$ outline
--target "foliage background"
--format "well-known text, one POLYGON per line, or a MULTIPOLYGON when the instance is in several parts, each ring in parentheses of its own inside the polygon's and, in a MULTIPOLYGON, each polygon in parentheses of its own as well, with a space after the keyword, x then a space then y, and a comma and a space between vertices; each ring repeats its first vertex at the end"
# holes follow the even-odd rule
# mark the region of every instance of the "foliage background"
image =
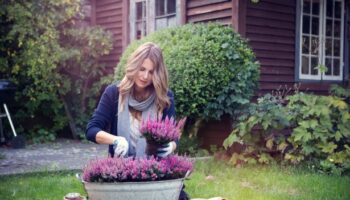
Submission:
POLYGON ((220 119, 224 114, 233 115, 236 108, 248 103, 256 87, 259 76, 259 65, 255 60, 255 55, 245 40, 230 27, 217 24, 210 23, 208 24, 187 24, 183 26, 165 29, 153 33, 137 41, 131 43, 122 56, 117 68, 115 77, 120 80, 123 76, 125 72, 126 62, 131 53, 140 45, 146 42, 153 42, 159 45, 163 52, 164 60, 169 72, 170 82, 170 87, 175 94, 176 108, 177 115, 181 117, 187 116, 190 120, 199 122, 204 119, 220 119))
POLYGON ((224 142, 224 146, 229 147, 236 141, 244 146, 243 151, 232 155, 230 162, 235 165, 239 165, 243 163, 261 163, 268 164, 275 161, 289 163, 293 164, 306 163, 313 168, 329 173, 338 174, 346 174, 350 172, 350 109, 349 105, 346 101, 350 96, 349 89, 344 89, 338 86, 332 86, 332 95, 326 96, 307 94, 297 92, 289 96, 281 96, 268 94, 258 99, 258 103, 253 103, 248 106, 246 110, 242 111, 234 130, 224 142))
POLYGON ((98 58, 102 55, 108 54, 112 46, 111 35, 100 28, 89 26, 83 12, 80 0, 60 1, 51 0, 45 1, 5 1, 1 3, 0 12, 1 26, 0 53, 0 70, 1 78, 10 80, 15 83, 17 87, 16 100, 14 104, 16 107, 15 124, 20 125, 19 130, 32 138, 37 142, 55 139, 57 132, 62 131, 69 123, 69 130, 72 134, 71 137, 76 138, 83 134, 86 119, 91 113, 103 82, 102 78, 104 66, 98 63, 98 58))

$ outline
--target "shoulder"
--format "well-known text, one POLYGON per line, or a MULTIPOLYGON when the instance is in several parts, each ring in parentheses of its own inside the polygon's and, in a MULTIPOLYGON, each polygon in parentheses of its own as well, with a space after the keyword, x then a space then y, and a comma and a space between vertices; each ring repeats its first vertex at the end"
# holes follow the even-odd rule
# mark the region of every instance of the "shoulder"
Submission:
POLYGON ((111 95, 113 96, 117 94, 118 92, 119 94, 118 90, 119 92, 118 87, 119 83, 113 83, 109 85, 108 85, 105 90, 105 93, 109 94, 107 95, 111 95))
POLYGON ((118 85, 114 83, 109 85, 105 88, 105 89, 103 93, 101 98, 103 99, 100 99, 104 101, 104 102, 108 101, 112 103, 113 101, 113 103, 117 103, 118 102, 118 98, 119 94, 118 85))
POLYGON ((174 94, 172 90, 168 89, 167 94, 167 96, 171 99, 173 99, 174 98, 174 94))

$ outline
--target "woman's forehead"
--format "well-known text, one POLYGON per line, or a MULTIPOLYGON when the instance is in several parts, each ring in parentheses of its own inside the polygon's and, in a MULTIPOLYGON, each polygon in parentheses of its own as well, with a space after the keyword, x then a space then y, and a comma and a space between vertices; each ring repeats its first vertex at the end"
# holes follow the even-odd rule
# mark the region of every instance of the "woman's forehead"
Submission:
POLYGON ((151 59, 147 58, 142 62, 141 66, 147 69, 148 70, 154 70, 155 66, 155 65, 151 59))

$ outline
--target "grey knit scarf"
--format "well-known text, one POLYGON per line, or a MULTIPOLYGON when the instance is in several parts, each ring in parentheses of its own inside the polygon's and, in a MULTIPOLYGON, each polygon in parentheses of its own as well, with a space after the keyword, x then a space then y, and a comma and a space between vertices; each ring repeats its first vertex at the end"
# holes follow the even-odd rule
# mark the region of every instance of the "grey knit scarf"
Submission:
POLYGON ((139 102, 133 98, 133 95, 128 94, 125 99, 123 105, 119 105, 121 104, 120 95, 119 98, 119 103, 118 107, 119 109, 123 107, 122 111, 118 113, 118 123, 117 130, 118 136, 122 136, 125 137, 129 144, 129 148, 127 156, 145 157, 146 140, 143 137, 139 138, 136 144, 135 149, 131 144, 131 139, 130 132, 131 134, 130 123, 130 119, 129 106, 133 108, 138 111, 142 111, 142 118, 143 120, 150 117, 153 118, 157 117, 157 111, 155 102, 156 95, 154 91, 150 96, 150 97, 143 101, 139 102))

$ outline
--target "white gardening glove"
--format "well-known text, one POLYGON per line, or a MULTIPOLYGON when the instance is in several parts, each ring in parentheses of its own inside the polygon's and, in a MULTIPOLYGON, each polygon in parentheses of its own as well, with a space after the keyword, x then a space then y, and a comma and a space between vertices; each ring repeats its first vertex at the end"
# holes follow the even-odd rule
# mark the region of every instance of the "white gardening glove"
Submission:
POLYGON ((116 136, 118 137, 115 139, 113 143, 114 155, 118 157, 123 157, 127 154, 129 146, 128 142, 127 141, 124 137, 120 136, 116 136))
POLYGON ((171 154, 175 151, 176 147, 176 143, 173 141, 171 142, 170 142, 161 146, 162 147, 158 148, 157 152, 157 156, 163 158, 171 154))

